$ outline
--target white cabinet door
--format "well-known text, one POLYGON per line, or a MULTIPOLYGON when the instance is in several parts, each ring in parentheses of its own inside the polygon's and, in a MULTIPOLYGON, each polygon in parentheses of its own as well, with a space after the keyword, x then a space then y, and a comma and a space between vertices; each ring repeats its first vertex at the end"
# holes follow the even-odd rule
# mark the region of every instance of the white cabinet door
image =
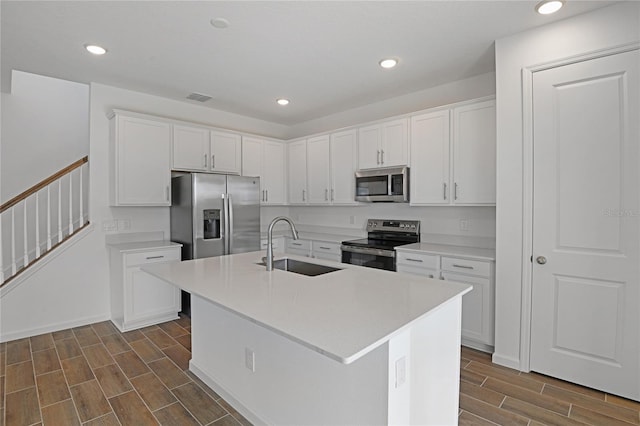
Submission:
POLYGON ((496 200, 496 122, 495 101, 492 100, 455 108, 453 112, 453 185, 453 202, 457 204, 495 204, 496 200))
POLYGON ((331 176, 330 195, 330 199, 333 205, 342 204, 355 204, 355 179, 357 147, 357 134, 355 130, 351 130, 343 132, 331 134, 330 151, 331 176))
POLYGON ((259 176, 261 183, 261 204, 266 205, 285 204, 285 192, 284 188, 285 178, 285 157, 284 144, 277 142, 248 137, 242 137, 242 176, 259 176))
POLYGON ((111 205, 118 206, 170 206, 171 134, 171 127, 168 123, 136 117, 130 117, 116 113, 112 120, 112 161, 113 179, 111 189, 111 205))
POLYGON ((173 125, 173 169, 178 170, 184 170, 207 171, 209 166, 209 132, 207 129, 177 125, 173 125))
POLYGON ((383 123, 382 128, 383 133, 381 148, 380 162, 382 167, 405 166, 408 164, 408 119, 402 119, 394 120, 389 122, 383 123))
POLYGON ((175 316, 180 309, 180 291, 174 286, 151 275, 143 271, 138 267, 131 267, 127 269, 127 291, 125 307, 125 314, 126 322, 131 323, 160 315, 167 314, 175 316))
POLYGON ((473 289, 468 293, 463 296, 462 306, 462 335, 463 339, 469 339, 492 347, 494 343, 494 318, 493 295, 490 278, 471 276, 448 272, 443 272, 442 276, 444 280, 472 285, 473 289))
MULTIPOLYGON (((331 143, 329 135, 307 139, 307 164, 308 202, 314 204, 330 204, 330 194, 331 184, 330 177, 331 173, 330 154, 331 143)), ((290 177, 294 179, 298 179, 295 175, 290 177)), ((299 161, 295 158, 292 158, 293 161, 299 161)))
POLYGON ((410 186, 410 200, 412 205, 431 204, 448 204, 450 200, 450 170, 449 165, 450 153, 450 130, 449 110, 445 110, 411 117, 411 134, 410 147, 411 151, 410 186))
POLYGON ((289 204, 306 204, 308 201, 306 172, 307 174, 307 166, 306 162, 307 158, 306 152, 307 152, 306 140, 302 140, 287 144, 288 158, 288 170, 289 192, 289 204))
POLYGON ((381 167, 380 156, 380 149, 382 138, 382 130, 380 125, 374 125, 358 129, 358 169, 364 169, 381 167))
POLYGON ((275 205, 284 204, 286 200, 285 193, 285 148, 283 143, 270 141, 263 141, 263 156, 264 160, 263 167, 263 174, 261 178, 261 184, 265 191, 263 204, 270 205, 275 205))
POLYGON ((209 166, 211 171, 222 173, 235 174, 240 174, 241 170, 241 136, 237 134, 215 131, 210 131, 210 161, 209 166))

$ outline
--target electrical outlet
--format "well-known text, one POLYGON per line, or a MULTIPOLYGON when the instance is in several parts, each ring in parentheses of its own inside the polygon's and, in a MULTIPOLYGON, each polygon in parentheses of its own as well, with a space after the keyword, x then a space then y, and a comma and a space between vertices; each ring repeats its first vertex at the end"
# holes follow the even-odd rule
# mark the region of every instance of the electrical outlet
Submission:
POLYGON ((123 220, 118 220, 117 222, 117 226, 118 230, 130 230, 131 228, 131 221, 127 219, 123 220))
POLYGON ((255 354, 253 350, 249 348, 245 348, 245 364, 246 368, 253 372, 255 372, 255 354))
POLYGON ((395 366, 395 388, 398 388, 406 382, 406 357, 402 357, 396 361, 395 366))
POLYGON ((460 230, 463 231, 468 231, 469 229, 469 221, 466 219, 461 219, 460 222, 460 230))
POLYGON ((118 226, 117 221, 110 221, 106 220, 102 222, 102 228, 104 232, 109 232, 116 231, 118 230, 118 226))

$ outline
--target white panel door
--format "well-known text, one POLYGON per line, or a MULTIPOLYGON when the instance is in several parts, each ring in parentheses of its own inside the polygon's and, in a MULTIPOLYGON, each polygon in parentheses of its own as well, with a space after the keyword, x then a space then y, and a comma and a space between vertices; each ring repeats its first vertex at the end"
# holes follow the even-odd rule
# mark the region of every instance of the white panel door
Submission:
POLYGON ((264 161, 262 167, 261 185, 264 190, 264 199, 263 204, 285 204, 285 147, 283 143, 270 141, 263 141, 263 157, 264 161))
POLYGON ((408 119, 404 118, 402 119, 394 120, 383 124, 383 135, 380 158, 382 167, 403 166, 408 165, 408 119))
POLYGON ((225 173, 240 174, 241 170, 241 136, 237 134, 215 131, 211 131, 210 134, 210 167, 213 172, 225 173))
POLYGON ((358 142, 358 169, 364 169, 381 167, 380 154, 381 149, 380 149, 382 138, 382 130, 380 125, 374 125, 359 129, 358 142))
POLYGON ((532 317, 530 362, 531 370, 640 401, 640 357, 639 348, 640 326, 640 238, 639 111, 638 105, 640 92, 638 67, 640 57, 637 50, 533 73, 534 152, 532 317))
POLYGON ((307 182, 309 194, 308 199, 309 203, 318 204, 330 204, 330 139, 329 135, 322 136, 311 138, 307 140, 307 182))
POLYGON ((354 130, 331 134, 331 171, 332 177, 330 197, 333 204, 355 204, 355 178, 357 147, 357 132, 354 130))
POLYGON ((449 110, 443 110, 412 117, 411 122, 411 165, 410 196, 411 204, 448 204, 450 188, 449 180, 450 138, 450 129, 449 110))

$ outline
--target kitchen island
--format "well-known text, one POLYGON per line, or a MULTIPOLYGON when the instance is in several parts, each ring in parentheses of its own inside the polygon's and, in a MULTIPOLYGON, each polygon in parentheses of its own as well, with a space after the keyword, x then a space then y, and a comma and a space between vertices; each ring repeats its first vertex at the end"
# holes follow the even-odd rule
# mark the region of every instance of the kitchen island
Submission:
POLYGON ((149 266, 142 269, 192 294, 192 355, 190 369, 254 424, 292 425, 313 424, 333 425, 376 424, 457 424, 458 407, 461 297, 472 288, 468 285, 294 256, 290 258, 341 268, 337 271, 312 277, 281 270, 267 271, 260 263, 263 251, 149 266))

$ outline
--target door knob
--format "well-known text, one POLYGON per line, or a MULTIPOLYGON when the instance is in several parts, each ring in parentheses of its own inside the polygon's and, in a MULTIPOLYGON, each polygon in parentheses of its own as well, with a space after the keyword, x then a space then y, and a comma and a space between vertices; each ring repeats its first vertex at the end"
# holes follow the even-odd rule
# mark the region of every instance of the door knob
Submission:
POLYGON ((542 256, 538 256, 536 259, 536 262, 541 265, 546 264, 547 260, 546 257, 542 256))

